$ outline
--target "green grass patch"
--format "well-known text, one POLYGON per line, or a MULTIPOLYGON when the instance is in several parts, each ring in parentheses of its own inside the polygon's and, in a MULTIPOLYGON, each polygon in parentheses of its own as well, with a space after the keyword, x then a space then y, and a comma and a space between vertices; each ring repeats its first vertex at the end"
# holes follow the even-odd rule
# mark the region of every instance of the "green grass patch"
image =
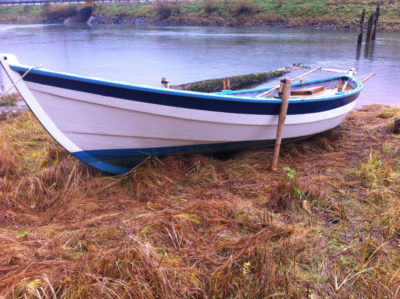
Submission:
POLYGON ((18 96, 13 94, 9 95, 4 95, 0 97, 0 106, 7 107, 11 106, 15 106, 17 102, 18 98, 18 96))

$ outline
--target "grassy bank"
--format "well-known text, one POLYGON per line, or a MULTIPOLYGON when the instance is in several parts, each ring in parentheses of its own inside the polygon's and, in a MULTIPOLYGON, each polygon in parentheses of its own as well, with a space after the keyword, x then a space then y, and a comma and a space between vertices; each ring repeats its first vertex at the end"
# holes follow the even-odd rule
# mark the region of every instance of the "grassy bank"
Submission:
POLYGON ((17 102, 18 97, 15 95, 5 95, 1 97, 0 98, 0 107, 8 107, 15 106, 17 102))
POLYGON ((51 5, 46 5, 8 6, 0 6, 0 23, 7 24, 26 24, 49 23, 63 23, 66 18, 75 14, 79 9, 83 7, 82 5, 78 6, 77 5, 63 4, 53 4, 51 5))
POLYGON ((400 136, 392 134, 393 119, 400 116, 400 108, 385 106, 369 106, 351 114, 340 127, 305 141, 283 147, 279 173, 270 173, 268 169, 272 154, 272 149, 244 151, 225 161, 202 155, 173 156, 161 159, 147 160, 126 176, 108 177, 89 168, 69 155, 52 140, 30 113, 26 113, 16 118, 0 122, 0 294, 6 297, 75 298, 87 297, 184 298, 357 298, 397 298, 400 294, 400 136))
MULTIPOLYGON (((357 1, 333 0, 302 1, 294 0, 236 0, 230 1, 212 0, 190 2, 130 3, 96 3, 94 14, 94 23, 121 23, 144 22, 159 24, 176 25, 236 26, 249 26, 280 25, 292 27, 307 26, 319 27, 334 26, 341 28, 356 28, 363 8, 367 8, 367 16, 375 10, 376 1, 371 0, 357 1)), ((12 6, 0 6, 0 23, 46 23, 58 21, 80 7, 60 4, 48 6, 12 6)), ((399 1, 385 0, 381 2, 380 30, 400 31, 400 5, 399 1)))

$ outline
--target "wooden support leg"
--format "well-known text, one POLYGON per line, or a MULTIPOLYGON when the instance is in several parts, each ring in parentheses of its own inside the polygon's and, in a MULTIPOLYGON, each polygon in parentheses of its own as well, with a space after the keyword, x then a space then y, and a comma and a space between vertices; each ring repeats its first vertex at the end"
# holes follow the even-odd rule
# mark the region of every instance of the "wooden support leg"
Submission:
POLYGON ((286 117, 289 102, 290 92, 292 80, 289 78, 285 78, 281 80, 282 102, 280 109, 277 131, 275 147, 274 154, 272 162, 270 169, 272 171, 276 171, 277 169, 277 165, 279 156, 282 137, 283 133, 283 129, 286 117))

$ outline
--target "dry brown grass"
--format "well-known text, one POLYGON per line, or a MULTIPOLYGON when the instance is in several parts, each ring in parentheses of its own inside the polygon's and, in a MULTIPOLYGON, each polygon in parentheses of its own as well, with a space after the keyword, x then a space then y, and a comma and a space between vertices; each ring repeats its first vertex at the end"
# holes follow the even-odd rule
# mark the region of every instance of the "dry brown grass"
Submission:
POLYGON ((301 298, 345 298, 382 297, 395 298, 400 295, 400 257, 399 250, 400 228, 400 137, 392 134, 390 125, 400 114, 398 107, 370 106, 353 113, 340 127, 306 141, 283 147, 279 173, 269 173, 272 149, 242 151, 227 162, 200 155, 177 156, 148 160, 125 176, 109 177, 89 168, 69 155, 53 141, 29 113, 0 123, 0 297, 55 298, 84 298, 88 297, 121 298, 301 298))

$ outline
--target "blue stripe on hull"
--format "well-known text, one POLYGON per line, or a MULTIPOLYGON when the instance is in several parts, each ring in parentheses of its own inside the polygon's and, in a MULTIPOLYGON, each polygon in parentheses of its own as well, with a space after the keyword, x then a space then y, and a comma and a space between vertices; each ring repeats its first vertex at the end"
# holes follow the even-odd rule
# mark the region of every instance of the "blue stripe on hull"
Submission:
MULTIPOLYGON (((117 149, 84 151, 71 153, 76 157, 85 163, 102 171, 114 174, 122 174, 128 172, 136 165, 149 156, 162 156, 181 153, 211 153, 235 151, 245 149, 252 149, 273 146, 276 140, 263 140, 261 141, 250 141, 212 144, 206 144, 186 146, 152 148, 134 149, 117 149)), ((302 137, 284 139, 282 143, 294 142, 308 137, 307 135, 302 137)))
MULTIPOLYGON (((263 115, 277 115, 279 112, 281 100, 269 100, 222 96, 211 94, 188 92, 183 92, 170 89, 160 90, 156 88, 145 88, 133 85, 116 83, 91 79, 86 79, 81 77, 41 70, 34 70, 23 79, 25 81, 83 92, 122 99, 161 105, 191 109, 231 113, 263 115)), ((337 95, 331 98, 313 99, 309 99, 305 101, 291 99, 287 114, 290 115, 312 113, 327 111, 344 106, 356 100, 362 88, 362 84, 359 83, 354 91, 345 95, 337 95)), ((10 66, 22 75, 25 71, 24 67, 10 66)))

